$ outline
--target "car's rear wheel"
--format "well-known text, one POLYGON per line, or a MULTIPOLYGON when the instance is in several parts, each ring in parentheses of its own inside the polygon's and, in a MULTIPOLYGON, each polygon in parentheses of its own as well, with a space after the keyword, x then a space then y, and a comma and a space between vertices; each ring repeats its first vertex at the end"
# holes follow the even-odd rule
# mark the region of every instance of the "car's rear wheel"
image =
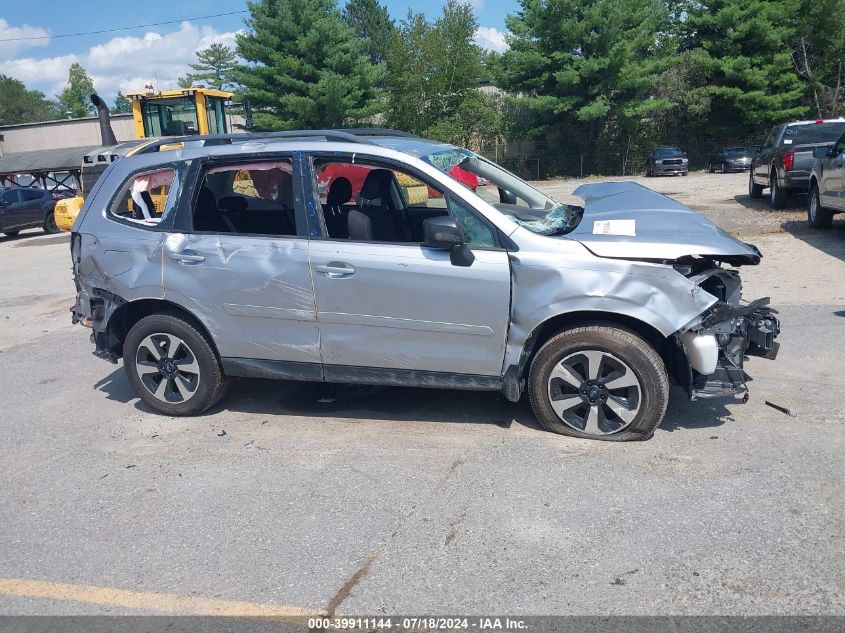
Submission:
POLYGON ((811 187, 808 197, 808 222, 809 226, 815 229, 824 229, 832 227, 833 213, 828 209, 821 205, 819 192, 817 184, 814 183, 811 187))
POLYGON ((576 437, 617 441, 648 440, 663 419, 668 404, 669 388, 667 373, 662 359, 652 346, 631 331, 608 325, 593 325, 566 330, 547 341, 535 356, 529 372, 528 389, 532 408, 542 427, 553 432, 576 437))
POLYGON ((726 165, 723 161, 720 166, 720 172, 723 174, 727 173, 727 170, 726 165))
POLYGON ((181 316, 174 314, 154 314, 138 321, 130 330, 124 342, 124 364, 129 381, 138 396, 152 408, 167 415, 182 416, 199 414, 214 404, 224 395, 227 382, 218 358, 210 342, 189 322, 181 316))
POLYGON ((13 231, 7 231, 3 233, 5 235, 9 237, 13 237, 17 236, 20 232, 19 230, 15 230, 13 231))
POLYGON ((770 179, 770 205, 772 209, 781 209, 785 207, 790 195, 789 190, 779 186, 777 176, 775 172, 772 172, 770 179))
POLYGON ((712 163, 708 163, 708 172, 712 174, 713 173, 715 172, 712 163))
POLYGON ((762 198, 763 192, 763 186, 755 183, 753 179, 753 172, 749 172, 749 176, 748 193, 750 198, 754 199, 758 199, 762 198))
POLYGON ((42 226, 44 232, 50 234, 54 234, 60 232, 55 219, 54 211, 49 211, 45 216, 42 226))

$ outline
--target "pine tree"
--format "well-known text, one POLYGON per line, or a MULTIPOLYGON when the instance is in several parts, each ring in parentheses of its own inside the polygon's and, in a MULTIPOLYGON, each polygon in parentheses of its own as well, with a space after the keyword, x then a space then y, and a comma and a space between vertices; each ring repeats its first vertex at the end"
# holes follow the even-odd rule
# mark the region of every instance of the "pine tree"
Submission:
POLYGON ((213 43, 207 48, 197 51, 197 62, 189 65, 191 69, 196 72, 189 73, 184 77, 178 78, 177 83, 183 88, 200 85, 222 90, 232 87, 233 82, 231 76, 237 65, 237 54, 229 47, 220 43, 213 43))
POLYGON ((114 101, 114 104, 110 111, 113 114, 121 114, 130 113, 132 110, 131 103, 121 91, 118 91, 114 101))
POLYGON ((668 12, 660 0, 551 0, 542 3, 531 0, 521 0, 521 11, 508 17, 507 24, 513 35, 510 48, 499 59, 497 81, 505 89, 524 96, 519 101, 539 114, 541 125, 554 125, 563 121, 597 126, 608 117, 638 116, 651 107, 646 88, 663 55, 659 34, 668 26, 668 12))
POLYGON ((807 110, 805 91, 797 75, 792 56, 792 49, 800 20, 800 0, 783 0, 762 2, 758 0, 690 0, 684 5, 683 46, 689 50, 701 49, 709 59, 707 66, 709 72, 708 91, 712 99, 710 122, 719 127, 737 124, 766 125, 804 115, 807 110))
POLYGON ((384 61, 389 44, 396 29, 395 23, 390 16, 388 10, 377 0, 349 0, 343 12, 344 18, 357 37, 366 42, 371 63, 379 64, 384 61))
POLYGON ((77 118, 91 116, 96 110, 90 100, 90 96, 94 91, 93 81, 81 64, 74 62, 69 69, 68 85, 57 97, 60 107, 65 115, 77 118))
POLYGON ((359 41, 343 19, 333 0, 257 0, 248 4, 250 15, 246 20, 247 31, 237 36, 238 53, 249 65, 240 66, 233 74, 234 79, 243 86, 241 96, 252 105, 255 130, 340 127, 362 120, 381 109, 377 92, 374 87, 378 72, 367 56, 363 42, 359 41))

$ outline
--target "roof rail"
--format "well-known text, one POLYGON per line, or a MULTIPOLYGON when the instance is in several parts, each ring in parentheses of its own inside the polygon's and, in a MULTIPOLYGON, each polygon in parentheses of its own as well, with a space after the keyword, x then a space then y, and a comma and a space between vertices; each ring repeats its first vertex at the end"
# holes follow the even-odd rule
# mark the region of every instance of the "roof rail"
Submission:
POLYGON ((348 129, 296 130, 269 132, 245 133, 245 132, 225 134, 178 136, 162 137, 156 141, 144 146, 138 153, 157 152, 162 146, 178 144, 187 144, 203 146, 230 145, 234 143, 278 139, 302 139, 318 138, 332 141, 365 144, 372 144, 366 137, 387 137, 420 138, 413 134, 406 132, 384 128, 352 128, 348 129))
POLYGON ((421 138, 413 133, 387 128, 350 128, 348 129, 337 129, 331 131, 338 132, 344 132, 359 136, 395 137, 402 138, 421 138))

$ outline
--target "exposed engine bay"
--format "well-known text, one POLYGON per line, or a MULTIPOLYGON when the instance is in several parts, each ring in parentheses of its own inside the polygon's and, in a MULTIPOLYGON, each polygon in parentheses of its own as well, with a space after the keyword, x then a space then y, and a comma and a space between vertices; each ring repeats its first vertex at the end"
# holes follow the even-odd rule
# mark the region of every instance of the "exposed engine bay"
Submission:
POLYGON ((777 356, 779 345, 775 340, 780 330, 777 312, 769 306, 770 299, 766 297, 747 303, 742 302, 742 286, 738 271, 723 268, 714 260, 691 259, 687 262, 676 264, 675 268, 703 290, 719 300, 679 332, 675 337, 688 360, 688 376, 675 376, 687 390, 691 399, 733 395, 748 396, 747 382, 751 379, 743 368, 745 356, 758 356, 773 360, 777 356))

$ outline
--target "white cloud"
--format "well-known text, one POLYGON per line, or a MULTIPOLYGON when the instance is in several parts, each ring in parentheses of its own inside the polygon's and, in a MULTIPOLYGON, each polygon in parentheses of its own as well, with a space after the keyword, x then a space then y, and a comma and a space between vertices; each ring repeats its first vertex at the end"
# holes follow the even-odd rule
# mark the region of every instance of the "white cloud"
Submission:
POLYGON ((36 88, 52 96, 62 89, 67 79, 68 68, 72 62, 80 62, 92 77, 96 90, 110 102, 119 89, 123 92, 142 90, 146 83, 151 82, 159 89, 178 88, 177 78, 190 70, 188 66, 196 60, 195 52, 217 42, 234 47, 236 32, 219 32, 209 26, 198 26, 186 21, 181 23, 179 30, 171 33, 148 32, 140 36, 119 36, 97 45, 80 54, 38 59, 30 57, 3 61, 0 56, 0 72, 18 78, 30 88, 36 88))
POLYGON ((18 27, 10 25, 5 19, 0 18, 0 40, 17 40, 15 41, 0 41, 0 61, 14 58, 22 50, 35 47, 43 47, 48 45, 50 41, 49 36, 49 32, 44 29, 37 27, 33 27, 25 24, 18 27), (45 38, 43 39, 36 39, 22 40, 19 38, 45 38))
POLYGON ((474 35, 473 39, 476 44, 482 48, 500 53, 506 51, 509 47, 505 37, 506 33, 493 27, 482 27, 477 29, 474 35))

